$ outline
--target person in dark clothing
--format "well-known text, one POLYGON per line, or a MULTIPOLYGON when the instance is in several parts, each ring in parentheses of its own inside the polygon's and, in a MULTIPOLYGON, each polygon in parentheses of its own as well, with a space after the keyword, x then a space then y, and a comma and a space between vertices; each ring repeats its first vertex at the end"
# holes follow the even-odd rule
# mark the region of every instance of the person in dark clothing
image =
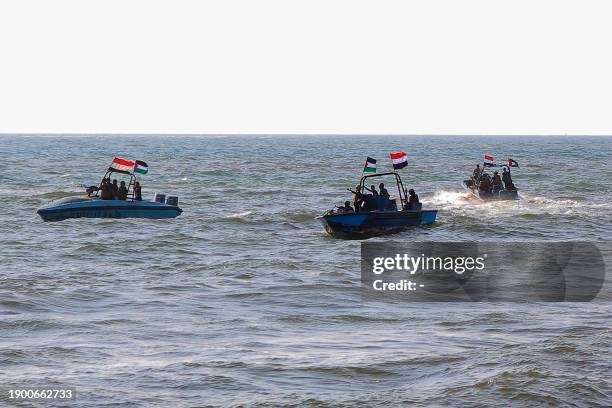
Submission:
POLYGON ((379 186, 379 195, 382 196, 389 197, 389 194, 387 190, 384 185, 384 183, 380 183, 379 186))
POLYGON ((363 194, 361 190, 361 185, 357 186, 355 191, 349 189, 350 192, 353 193, 353 204, 355 211, 355 212, 359 212, 363 203, 365 199, 365 195, 363 194))
POLYGON ((419 197, 412 187, 408 192, 409 196, 408 197, 408 206, 411 207, 415 208, 419 206, 417 205, 420 204, 419 197))
POLYGON ((115 197, 113 197, 112 188, 109 180, 107 179, 103 179, 101 184, 100 187, 100 198, 103 200, 111 200, 115 197))
POLYGON ((509 171, 504 168, 502 178, 502 180, 504 184, 506 190, 512 190, 515 188, 514 187, 511 176, 509 171))
POLYGON ((409 191, 408 208, 410 210, 418 209, 420 203, 419 198, 414 189, 410 189, 409 191))
POLYGON ((492 185, 491 178, 486 174, 484 175, 483 175, 480 182, 478 186, 479 193, 482 195, 489 195, 491 191, 492 187, 492 185))
POLYGON ((116 198, 118 200, 126 200, 127 198, 128 191, 125 184, 125 181, 121 181, 120 185, 118 188, 116 198))
POLYGON ((372 186, 368 189, 366 186, 365 189, 372 193, 373 196, 378 196, 379 194, 376 190, 375 186, 374 185, 370 185, 372 186))
POLYGON ((142 201, 142 191, 139 182, 135 182, 134 187, 134 200, 137 201, 142 201))
POLYGON ((503 188, 502 180, 497 171, 495 171, 494 174, 492 182, 494 188, 503 188))
POLYGON ((111 185, 111 189, 113 197, 113 199, 117 199, 118 191, 119 187, 117 183, 117 179, 113 179, 113 181, 111 185))
POLYGON ((473 172, 472 178, 474 182, 478 181, 479 178, 482 172, 482 171, 479 165, 477 163, 477 165, 473 172))
POLYGON ((349 200, 345 201, 344 206, 340 207, 338 207, 339 213, 351 213, 355 212, 353 208, 351 207, 350 202, 349 200))

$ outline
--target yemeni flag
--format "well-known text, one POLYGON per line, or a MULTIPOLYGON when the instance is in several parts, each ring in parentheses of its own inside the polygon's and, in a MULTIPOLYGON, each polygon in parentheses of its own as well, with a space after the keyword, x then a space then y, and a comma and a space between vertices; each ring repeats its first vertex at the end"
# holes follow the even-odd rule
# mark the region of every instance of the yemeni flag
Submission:
POLYGON ((127 174, 131 174, 133 171, 135 163, 133 161, 129 161, 118 157, 115 157, 110 167, 109 166, 109 171, 122 173, 127 174))
POLYGON ((395 171, 396 170, 406 167, 408 163, 407 162, 407 155, 405 152, 401 151, 401 152, 390 153, 390 157, 393 163, 393 167, 395 171))
POLYGON ((509 158, 508 161, 508 166, 511 167, 517 167, 518 169, 519 165, 518 162, 514 160, 509 158))
POLYGON ((374 173, 376 172, 376 166, 377 160, 372 158, 368 156, 365 163, 364 167, 363 172, 374 173))
POLYGON ((148 173, 148 166, 145 161, 136 160, 135 163, 134 169, 134 173, 136 173, 143 174, 143 175, 148 173))
POLYGON ((495 166, 494 163, 494 157, 490 155, 485 155, 484 158, 484 166, 488 167, 492 167, 495 166))

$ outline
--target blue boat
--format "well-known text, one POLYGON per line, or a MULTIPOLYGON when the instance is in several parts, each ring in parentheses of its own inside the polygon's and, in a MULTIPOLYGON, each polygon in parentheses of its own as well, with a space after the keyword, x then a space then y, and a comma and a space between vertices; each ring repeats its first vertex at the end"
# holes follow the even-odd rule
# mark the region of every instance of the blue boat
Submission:
POLYGON ((95 197, 67 197, 53 201, 37 210, 37 212, 44 221, 59 221, 74 218, 144 218, 153 219, 174 218, 180 215, 183 211, 180 207, 154 201, 118 200, 105 200, 95 197))
MULTIPOLYGON (((74 218, 136 218, 159 219, 175 218, 181 214, 183 210, 178 207, 178 196, 168 196, 167 200, 165 194, 155 194, 155 201, 142 201, 140 194, 135 192, 136 180, 134 173, 135 166, 115 165, 115 161, 119 160, 123 163, 127 162, 122 159, 115 158, 113 164, 107 171, 99 185, 86 187, 87 196, 79 196, 67 197, 52 201, 37 210, 38 215, 45 221, 59 221, 74 218), (124 199, 102 199, 104 198, 112 198, 112 194, 108 197, 98 194, 103 191, 105 181, 110 181, 110 175, 114 172, 129 175, 130 179, 124 199)), ((141 166, 147 163, 137 161, 141 166)))
POLYGON ((390 175, 394 176, 397 184, 401 209, 398 209, 397 200, 381 195, 376 196, 366 195, 365 209, 357 212, 341 213, 329 211, 318 218, 324 227, 327 233, 334 237, 348 239, 361 239, 386 234, 396 233, 410 227, 432 224, 436 221, 437 210, 423 210, 420 203, 414 207, 409 206, 407 192, 398 173, 394 172, 362 176, 360 183, 361 191, 363 191, 367 180, 374 177, 380 177, 390 175))

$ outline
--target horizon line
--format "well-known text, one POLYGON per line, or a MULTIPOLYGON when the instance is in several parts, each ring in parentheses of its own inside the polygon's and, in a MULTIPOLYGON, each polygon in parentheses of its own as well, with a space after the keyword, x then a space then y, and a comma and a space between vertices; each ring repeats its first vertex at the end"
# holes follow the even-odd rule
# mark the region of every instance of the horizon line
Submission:
POLYGON ((280 136, 338 136, 342 137, 355 136, 386 137, 402 136, 417 137, 501 137, 611 137, 612 134, 558 134, 554 133, 548 134, 525 134, 521 133, 517 134, 507 133, 501 134, 471 133, 459 133, 455 134, 451 133, 442 134, 438 133, 424 133, 420 134, 414 133, 171 133, 167 132, 161 133, 135 133, 131 132, 123 133, 101 132, 87 132, 79 133, 69 132, 65 133, 61 132, 0 132, 0 137, 7 136, 202 136, 206 137, 217 136, 280 136))

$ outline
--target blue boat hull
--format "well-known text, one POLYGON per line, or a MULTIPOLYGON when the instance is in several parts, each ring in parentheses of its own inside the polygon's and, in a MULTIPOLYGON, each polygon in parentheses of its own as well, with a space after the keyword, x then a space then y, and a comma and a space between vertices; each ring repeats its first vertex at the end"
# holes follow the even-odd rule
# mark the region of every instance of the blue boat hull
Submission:
POLYGON ((157 219, 174 218, 180 215, 183 211, 179 207, 151 201, 134 201, 106 200, 70 197, 69 198, 58 200, 40 208, 36 211, 44 221, 59 221, 74 218, 138 218, 157 219))
POLYGON ((338 238, 360 239, 384 234, 395 233, 410 227, 432 224, 436 221, 437 210, 423 210, 421 211, 379 211, 358 213, 325 215, 319 218, 327 233, 338 238))

